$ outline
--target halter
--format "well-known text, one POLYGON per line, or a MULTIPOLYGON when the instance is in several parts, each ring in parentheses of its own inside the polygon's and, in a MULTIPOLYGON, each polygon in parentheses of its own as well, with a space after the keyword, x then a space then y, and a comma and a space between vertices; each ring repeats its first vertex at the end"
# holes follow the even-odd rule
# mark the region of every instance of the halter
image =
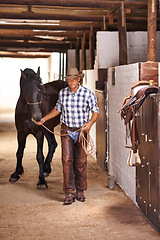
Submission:
MULTIPOLYGON (((32 103, 27 101, 27 98, 26 101, 29 106, 30 105, 34 105, 41 104, 43 102, 41 101, 42 99, 42 93, 41 95, 41 100, 38 102, 32 103)), ((26 97, 25 96, 25 98, 26 98, 26 97)))

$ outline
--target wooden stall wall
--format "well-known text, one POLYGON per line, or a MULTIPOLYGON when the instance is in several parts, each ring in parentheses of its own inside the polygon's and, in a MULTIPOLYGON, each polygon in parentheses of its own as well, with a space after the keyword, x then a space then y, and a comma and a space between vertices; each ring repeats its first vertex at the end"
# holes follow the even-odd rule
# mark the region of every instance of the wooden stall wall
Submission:
POLYGON ((137 121, 139 140, 140 141, 139 150, 140 157, 142 162, 140 166, 137 167, 136 172, 136 196, 137 202, 139 206, 142 211, 156 227, 160 230, 159 211, 160 194, 159 187, 160 187, 159 180, 159 170, 160 166, 159 153, 159 124, 160 120, 158 115, 159 107, 160 102, 155 95, 146 99, 143 105, 138 112, 137 121))
MULTIPOLYGON (((160 109, 160 96, 155 94, 147 98, 142 106, 139 110, 136 118, 138 130, 139 142, 139 149, 140 157, 142 162, 141 165, 136 168, 136 200, 141 210, 160 232, 160 157, 159 153, 160 143, 159 133, 160 129, 160 117, 159 113, 160 109)), ((158 85, 158 63, 146 63, 140 63, 140 80, 154 80, 158 85)))

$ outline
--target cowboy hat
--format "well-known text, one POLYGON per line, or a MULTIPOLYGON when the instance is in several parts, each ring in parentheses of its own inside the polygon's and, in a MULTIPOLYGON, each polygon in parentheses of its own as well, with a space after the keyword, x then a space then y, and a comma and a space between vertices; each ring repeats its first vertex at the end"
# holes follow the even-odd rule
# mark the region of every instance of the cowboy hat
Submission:
POLYGON ((67 72, 66 80, 69 79, 73 79, 78 77, 83 78, 84 77, 84 73, 80 72, 79 72, 77 68, 69 68, 67 72))

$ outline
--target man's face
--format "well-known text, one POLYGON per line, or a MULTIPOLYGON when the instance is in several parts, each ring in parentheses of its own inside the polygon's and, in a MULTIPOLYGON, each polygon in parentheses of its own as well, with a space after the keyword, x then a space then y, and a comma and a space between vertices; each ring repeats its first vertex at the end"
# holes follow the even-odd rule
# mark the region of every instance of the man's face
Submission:
POLYGON ((79 85, 80 77, 75 77, 77 78, 73 77, 75 78, 67 79, 67 82, 70 88, 70 90, 74 92, 78 89, 79 85))

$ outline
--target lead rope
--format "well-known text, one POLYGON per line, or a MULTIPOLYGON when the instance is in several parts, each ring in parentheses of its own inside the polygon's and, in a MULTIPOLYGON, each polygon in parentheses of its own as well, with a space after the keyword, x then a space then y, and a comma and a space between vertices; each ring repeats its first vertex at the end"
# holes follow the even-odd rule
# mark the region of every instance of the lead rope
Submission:
POLYGON ((81 128, 72 132, 65 134, 61 134, 55 133, 49 129, 43 124, 40 126, 42 126, 51 133, 55 135, 61 136, 60 137, 69 135, 75 132, 81 131, 80 132, 78 141, 82 143, 82 146, 85 152, 88 156, 94 156, 96 153, 96 148, 94 144, 93 139, 91 137, 89 132, 86 132, 81 129, 81 128), (86 137, 84 136, 87 135, 86 137))
POLYGON ((80 141, 85 152, 88 156, 94 156, 96 153, 96 148, 94 144, 93 139, 91 137, 89 132, 86 132, 82 130, 81 131, 79 135, 79 143, 80 141), (84 136, 87 134, 87 137, 84 136))
POLYGON ((51 133, 53 134, 61 137, 62 136, 66 136, 71 134, 75 132, 77 132, 81 130, 81 128, 72 132, 65 134, 61 134, 55 133, 48 128, 43 124, 40 125, 42 126, 51 133))

